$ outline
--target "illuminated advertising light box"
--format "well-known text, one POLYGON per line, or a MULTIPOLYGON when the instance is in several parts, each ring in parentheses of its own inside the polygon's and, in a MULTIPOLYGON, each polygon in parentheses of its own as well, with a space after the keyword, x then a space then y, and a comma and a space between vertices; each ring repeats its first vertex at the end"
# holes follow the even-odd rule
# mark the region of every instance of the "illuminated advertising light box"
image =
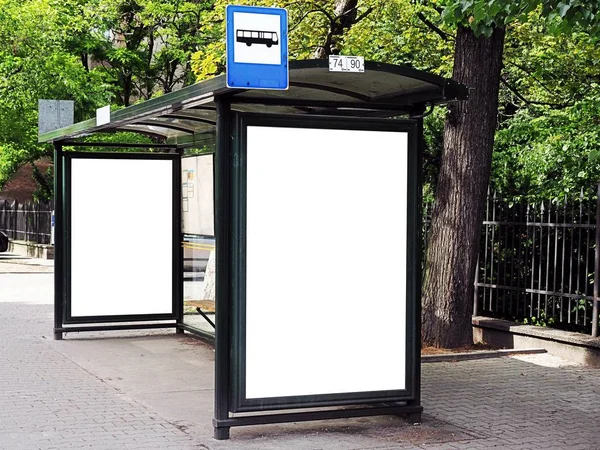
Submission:
POLYGON ((410 261, 416 250, 412 237, 417 225, 412 211, 414 200, 410 194, 415 161, 410 151, 414 129, 411 123, 397 121, 365 121, 349 130, 347 121, 284 118, 279 119, 243 115, 238 130, 240 143, 234 157, 241 162, 237 175, 239 218, 234 233, 238 238, 240 287, 234 295, 235 350, 234 379, 236 383, 232 411, 250 411, 302 406, 316 406, 410 399, 413 391, 412 336, 415 288, 410 261))

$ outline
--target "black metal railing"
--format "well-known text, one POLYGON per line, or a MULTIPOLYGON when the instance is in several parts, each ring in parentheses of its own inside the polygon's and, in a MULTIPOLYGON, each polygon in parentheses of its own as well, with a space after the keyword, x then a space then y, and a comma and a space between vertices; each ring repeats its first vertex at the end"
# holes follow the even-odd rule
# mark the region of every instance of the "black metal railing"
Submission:
POLYGON ((16 201, 0 201, 0 231, 4 232, 11 240, 20 240, 32 242, 40 244, 50 244, 51 240, 51 234, 53 203, 42 203, 28 202, 20 203, 16 201))
POLYGON ((515 320, 525 323, 558 328, 585 333, 597 333, 598 312, 594 310, 594 283, 598 278, 598 268, 594 261, 598 251, 596 217, 599 211, 596 191, 587 193, 582 190, 575 198, 565 198, 558 202, 516 203, 504 201, 495 194, 488 196, 480 250, 479 262, 475 279, 474 314, 515 320))

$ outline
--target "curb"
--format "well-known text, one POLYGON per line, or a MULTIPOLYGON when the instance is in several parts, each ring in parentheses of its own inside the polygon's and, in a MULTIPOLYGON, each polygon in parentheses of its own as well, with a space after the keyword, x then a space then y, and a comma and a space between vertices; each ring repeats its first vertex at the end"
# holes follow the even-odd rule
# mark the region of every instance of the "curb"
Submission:
POLYGON ((533 348, 531 349, 507 349, 499 350, 481 351, 466 353, 454 353, 434 355, 423 355, 421 358, 422 363, 447 362, 452 362, 494 358, 514 355, 531 354, 538 354, 547 353, 547 350, 540 348, 533 348))
POLYGON ((54 260, 43 259, 39 258, 34 258, 27 256, 11 254, 0 255, 0 264, 11 264, 15 265, 28 266, 45 267, 54 268, 54 260))

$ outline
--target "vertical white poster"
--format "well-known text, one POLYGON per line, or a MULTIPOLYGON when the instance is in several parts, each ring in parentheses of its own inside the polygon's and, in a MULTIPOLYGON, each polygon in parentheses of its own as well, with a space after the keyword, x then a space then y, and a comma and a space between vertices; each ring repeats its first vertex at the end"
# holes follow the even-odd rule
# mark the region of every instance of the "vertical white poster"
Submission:
POLYGON ((72 317, 91 316, 155 314, 172 314, 173 234, 173 206, 172 202, 173 182, 173 162, 168 160, 112 159, 73 158, 71 164, 71 311, 72 317))
POLYGON ((408 132, 288 128, 249 126, 247 136, 246 367, 246 398, 253 398, 396 390, 405 389, 406 306, 407 181, 408 132))

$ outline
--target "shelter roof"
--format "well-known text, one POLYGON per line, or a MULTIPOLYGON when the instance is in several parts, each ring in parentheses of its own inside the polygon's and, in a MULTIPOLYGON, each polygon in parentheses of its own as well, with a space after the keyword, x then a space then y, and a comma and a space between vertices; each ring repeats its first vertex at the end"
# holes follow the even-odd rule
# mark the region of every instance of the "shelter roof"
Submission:
POLYGON ((288 114, 307 114, 379 117, 391 117, 409 113, 417 107, 440 104, 467 98, 467 87, 451 80, 405 66, 365 61, 365 73, 350 73, 330 72, 327 60, 290 61, 290 86, 289 90, 235 89, 226 87, 226 77, 222 75, 111 113, 110 122, 98 125, 95 118, 43 134, 39 138, 39 142, 66 141, 102 132, 130 131, 154 137, 175 145, 196 145, 213 140, 216 126, 216 99, 227 96, 230 100, 232 110, 244 112, 266 112, 288 114))

